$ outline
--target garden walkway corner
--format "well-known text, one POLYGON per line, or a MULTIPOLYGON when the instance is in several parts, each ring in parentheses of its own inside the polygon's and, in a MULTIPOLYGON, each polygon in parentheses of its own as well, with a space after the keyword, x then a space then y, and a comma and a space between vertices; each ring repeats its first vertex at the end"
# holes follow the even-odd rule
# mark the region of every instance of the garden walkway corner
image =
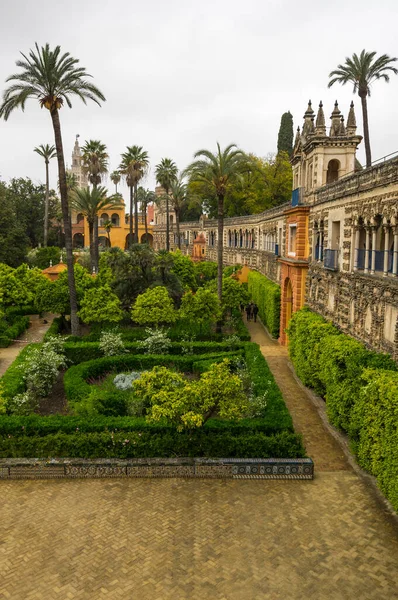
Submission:
POLYGON ((43 317, 39 317, 39 315, 30 315, 30 324, 28 329, 23 333, 11 345, 6 348, 0 348, 0 377, 2 376, 18 355, 25 346, 30 343, 41 342, 45 334, 51 325, 55 315, 51 314, 45 313, 43 317))

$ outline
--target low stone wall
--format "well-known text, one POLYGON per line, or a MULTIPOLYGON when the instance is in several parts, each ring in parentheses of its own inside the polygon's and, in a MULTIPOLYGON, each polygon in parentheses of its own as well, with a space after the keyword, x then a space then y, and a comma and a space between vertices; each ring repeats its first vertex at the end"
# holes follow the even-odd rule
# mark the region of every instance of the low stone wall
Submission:
POLYGON ((43 479, 110 478, 165 478, 169 477, 184 478, 249 479, 287 479, 312 480, 314 473, 314 464, 310 458, 294 459, 241 459, 237 458, 223 459, 189 458, 167 459, 154 458, 124 460, 112 459, 94 459, 90 460, 80 459, 0 459, 0 479, 4 480, 17 479, 43 479))

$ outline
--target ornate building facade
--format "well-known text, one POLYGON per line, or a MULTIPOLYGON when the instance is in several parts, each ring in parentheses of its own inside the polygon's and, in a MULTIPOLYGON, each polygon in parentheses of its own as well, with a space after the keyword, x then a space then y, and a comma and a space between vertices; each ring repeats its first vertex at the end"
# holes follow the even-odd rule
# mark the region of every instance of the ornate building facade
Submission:
MULTIPOLYGON (((99 216, 99 244, 104 247, 114 246, 126 249, 129 244, 130 215, 126 211, 125 202, 122 198, 123 208, 119 209, 112 208, 110 211, 103 210, 99 216), (112 227, 105 227, 109 223, 112 227)), ((83 248, 89 246, 89 230, 87 220, 83 214, 72 210, 72 236, 74 248, 83 248)), ((69 171, 75 176, 79 187, 88 187, 88 179, 82 168, 82 157, 77 135, 72 154, 72 165, 69 171)), ((153 206, 148 206, 147 215, 147 223, 148 235, 146 235, 145 226, 145 217, 141 213, 139 216, 139 225, 138 238, 141 243, 147 241, 152 247, 153 241, 153 232, 154 210, 153 206)))
MULTIPOLYGON (((336 102, 327 128, 322 102, 315 116, 310 102, 305 113, 303 125, 297 132, 292 158, 293 188, 291 202, 256 215, 224 219, 224 264, 244 264, 260 272, 281 285, 281 343, 287 343, 285 330, 291 314, 305 304, 330 320, 342 330, 360 340, 375 350, 389 352, 398 360, 398 155, 362 170, 356 158, 356 150, 362 139, 357 133, 354 106, 351 102, 346 122, 336 102)), ((183 252, 193 255, 194 240, 202 233, 206 241, 204 257, 209 260, 217 260, 217 221, 203 218, 199 222, 181 223, 181 245, 183 252)), ((154 248, 165 248, 165 225, 157 224, 154 228, 154 248)), ((170 247, 176 248, 175 232, 171 226, 170 247)))

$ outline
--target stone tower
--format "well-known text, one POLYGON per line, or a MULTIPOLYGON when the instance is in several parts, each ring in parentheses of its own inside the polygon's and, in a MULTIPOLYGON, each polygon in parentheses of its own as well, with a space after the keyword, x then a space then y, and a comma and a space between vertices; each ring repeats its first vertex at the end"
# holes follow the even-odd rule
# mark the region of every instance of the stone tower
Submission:
POLYGON ((88 187, 88 183, 87 174, 83 173, 82 164, 82 158, 81 151, 78 140, 79 135, 77 133, 74 146, 72 154, 72 166, 68 171, 73 174, 76 178, 78 186, 82 188, 88 187))
POLYGON ((322 102, 320 102, 316 118, 310 100, 304 116, 302 131, 298 127, 291 161, 293 170, 293 189, 300 189, 300 203, 311 203, 311 196, 314 190, 328 183, 332 183, 355 171, 356 150, 363 137, 356 134, 356 122, 353 102, 351 104, 346 127, 344 123, 344 118, 336 101, 332 112, 329 132, 328 134, 322 102))

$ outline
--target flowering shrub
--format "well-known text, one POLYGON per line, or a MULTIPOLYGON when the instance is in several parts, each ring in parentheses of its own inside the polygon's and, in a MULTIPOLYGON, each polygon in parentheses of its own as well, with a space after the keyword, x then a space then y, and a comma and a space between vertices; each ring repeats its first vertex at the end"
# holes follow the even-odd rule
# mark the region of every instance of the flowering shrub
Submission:
POLYGON ((16 395, 9 404, 13 414, 22 416, 29 415, 36 411, 38 407, 38 399, 36 395, 30 390, 28 390, 23 393, 16 395))
POLYGON ((113 380, 115 387, 120 390, 128 390, 132 388, 132 382, 139 378, 141 376, 141 372, 133 371, 130 373, 123 373, 117 374, 113 380))
POLYGON ((50 338, 47 342, 43 343, 41 347, 34 349, 20 366, 23 371, 23 376, 26 383, 27 390, 31 392, 36 396, 44 397, 48 395, 58 375, 58 370, 67 366, 66 360, 63 354, 61 354, 62 348, 62 342, 57 338, 50 338))
POLYGON ((122 354, 126 351, 122 338, 121 334, 114 331, 103 331, 100 338, 99 347, 102 353, 106 356, 114 356, 122 354))
POLYGON ((148 354, 160 354, 167 353, 171 345, 171 341, 168 337, 166 333, 160 329, 153 330, 149 328, 145 329, 147 336, 145 340, 138 342, 140 348, 144 348, 148 354))
POLYGON ((233 334, 234 335, 225 336, 223 340, 228 346, 229 349, 232 350, 238 345, 236 344, 240 344, 241 342, 240 338, 237 335, 233 334))

